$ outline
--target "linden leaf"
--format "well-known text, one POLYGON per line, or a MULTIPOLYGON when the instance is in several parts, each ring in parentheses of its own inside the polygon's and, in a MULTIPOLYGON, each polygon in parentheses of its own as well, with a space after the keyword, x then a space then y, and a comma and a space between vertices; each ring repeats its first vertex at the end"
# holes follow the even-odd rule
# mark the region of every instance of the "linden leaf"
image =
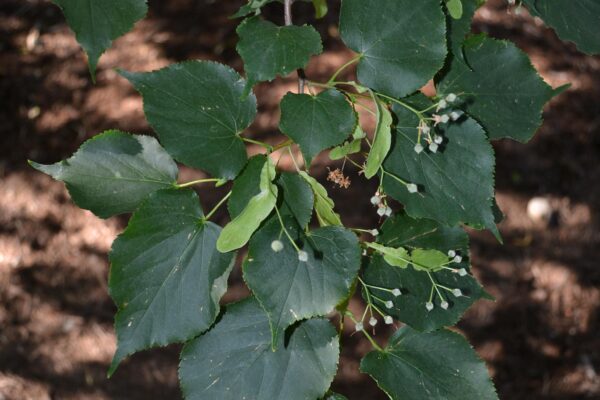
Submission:
POLYGON ((175 163, 155 139, 149 136, 133 135, 118 131, 107 131, 85 142, 71 158, 52 165, 44 165, 29 161, 31 165, 36 169, 51 176, 55 179, 65 182, 74 202, 80 207, 91 211, 102 218, 133 211, 149 194, 158 190, 173 187, 176 183, 178 169, 175 163))

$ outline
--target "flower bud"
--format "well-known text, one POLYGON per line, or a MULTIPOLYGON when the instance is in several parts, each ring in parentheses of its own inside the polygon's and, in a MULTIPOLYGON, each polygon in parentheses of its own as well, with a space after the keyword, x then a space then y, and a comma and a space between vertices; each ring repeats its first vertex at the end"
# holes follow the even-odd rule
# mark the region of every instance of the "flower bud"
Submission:
POLYGON ((459 276, 466 276, 467 274, 467 272, 465 268, 461 268, 458 272, 459 276))
POLYGON ((284 247, 283 243, 279 240, 274 240, 273 242, 272 240, 271 246, 272 250, 277 253, 278 252, 282 251, 284 247))
POLYGON ((407 183, 406 187, 410 194, 411 193, 416 193, 418 192, 418 188, 416 184, 412 183, 408 184, 407 183))
POLYGON ((463 295, 461 290, 457 288, 455 290, 454 288, 452 292, 455 297, 461 297, 463 295))
POLYGON ((434 304, 431 302, 427 302, 425 306, 428 311, 432 311, 434 308, 434 304))
POLYGON ((417 154, 421 153, 424 149, 424 148, 421 143, 417 143, 414 148, 414 150, 417 154))
POLYGON ((378 322, 376 318, 375 317, 371 317, 369 321, 369 323, 372 327, 376 326, 378 322))
POLYGON ((439 147, 437 143, 432 143, 429 145, 429 149, 432 153, 436 153, 438 149, 438 147, 439 147))
POLYGON ((356 322, 355 328, 356 332, 359 332, 364 330, 364 326, 362 322, 358 322, 357 324, 356 322))
POLYGON ((391 301, 386 301, 385 303, 385 307, 389 309, 393 308, 393 302, 391 301))
POLYGON ((308 260, 308 253, 305 251, 302 250, 298 251, 298 260, 302 262, 307 262, 308 260))
POLYGON ((385 324, 390 325, 393 323, 393 318, 390 316, 385 316, 384 319, 385 324))
POLYGON ((444 308, 442 309, 447 310, 449 306, 449 303, 445 301, 442 301, 441 305, 440 303, 441 308, 444 308))
POLYGON ((400 289, 396 288, 392 290, 392 294, 396 297, 400 296, 402 294, 400 289))

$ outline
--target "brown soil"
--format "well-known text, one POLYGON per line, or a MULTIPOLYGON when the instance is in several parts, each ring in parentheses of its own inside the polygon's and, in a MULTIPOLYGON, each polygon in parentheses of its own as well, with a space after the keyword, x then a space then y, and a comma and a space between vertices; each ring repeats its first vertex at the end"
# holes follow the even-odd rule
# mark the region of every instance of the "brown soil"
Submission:
MULTIPOLYGON (((180 399, 177 378, 178 346, 144 352, 126 361, 112 379, 106 379, 106 370, 116 344, 111 320, 115 309, 107 294, 107 253, 114 238, 126 223, 125 217, 102 221, 74 206, 62 185, 28 168, 26 159, 52 163, 70 155, 85 139, 111 127, 142 134, 151 132, 143 116, 141 99, 113 69, 152 70, 188 58, 215 59, 241 69, 242 65, 235 52, 235 25, 227 19, 242 1, 150 0, 150 15, 101 59, 96 86, 90 82, 84 58, 57 8, 45 0, 2 0, 0 9, 0 400, 47 399, 180 399)), ((488 233, 472 232, 473 269, 498 301, 480 303, 469 312, 459 326, 487 362, 502 399, 600 399, 600 273, 598 267, 600 248, 600 162, 600 57, 585 57, 525 13, 507 12, 501 0, 495 0, 478 12, 474 27, 495 37, 512 39, 529 54, 544 78, 555 87, 571 81, 571 88, 551 102, 545 111, 546 122, 535 139, 526 145, 507 141, 496 143, 498 201, 507 217, 500 227, 506 243, 501 247, 488 233), (549 223, 533 222, 527 215, 526 204, 534 196, 547 197, 556 213, 549 223)), ((369 350, 368 344, 356 337, 346 337, 336 388, 353 400, 384 399, 371 382, 357 371, 359 357, 369 350)), ((293 77, 258 87, 260 114, 252 129, 256 138, 277 142, 278 100, 296 85, 293 77)), ((349 190, 331 189, 348 226, 373 226, 377 221, 367 201, 372 189, 363 187, 360 176, 352 175, 355 184, 349 190)), ((323 79, 350 57, 336 36, 334 13, 317 25, 324 37, 329 35, 325 53, 313 61, 307 71, 311 79, 323 79)), ((226 302, 246 295, 236 269, 226 302)), ((202 203, 208 208, 219 199, 223 191, 201 190, 202 203)), ((317 161, 315 170, 324 178, 326 158, 317 161)), ((278 20, 279 5, 272 5, 266 14, 278 20)), ((311 15, 299 7, 298 23, 311 15)), ((182 180, 199 175, 183 168, 182 180)), ((216 218, 225 223, 224 214, 216 218)))

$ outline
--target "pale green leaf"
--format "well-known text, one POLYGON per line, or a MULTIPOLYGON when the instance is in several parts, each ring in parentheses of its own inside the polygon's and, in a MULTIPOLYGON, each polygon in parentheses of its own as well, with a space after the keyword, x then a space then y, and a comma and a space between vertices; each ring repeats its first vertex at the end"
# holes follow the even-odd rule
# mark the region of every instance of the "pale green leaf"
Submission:
POLYGON ((373 249, 382 255, 387 263, 393 266, 401 268, 406 268, 409 264, 411 260, 410 255, 406 249, 401 247, 397 248, 390 247, 382 245, 378 243, 366 243, 367 246, 373 249))
POLYGON ((302 170, 299 174, 301 175, 312 188, 314 195, 314 207, 320 226, 343 226, 339 215, 334 210, 335 205, 333 201, 329 196, 327 190, 315 179, 302 170))
POLYGON ((134 211, 147 195, 158 190, 173 187, 176 182, 178 171, 176 164, 155 139, 148 136, 136 136, 118 131, 107 131, 85 142, 71 158, 52 165, 45 165, 29 162, 34 168, 51 176, 55 179, 65 182, 74 202, 80 207, 91 211, 98 216, 104 218, 123 213, 134 211))
POLYGON ((449 258, 447 254, 437 250, 433 249, 414 249, 411 254, 411 264, 415 270, 419 271, 423 271, 436 272, 442 270, 444 266, 449 263, 449 258))
POLYGON ((328 321, 320 319, 305 321, 290 329, 289 335, 279 337, 278 350, 272 351, 269 323, 265 313, 256 300, 251 298, 228 307, 222 318, 211 331, 186 344, 182 352, 179 373, 183 393, 187 400, 206 400, 210 399, 227 400, 304 400, 321 398, 328 389, 336 373, 339 354, 339 339, 335 330, 328 321))
POLYGON ((254 95, 241 99, 245 83, 235 71, 224 65, 207 61, 192 61, 173 65, 157 71, 146 73, 121 72, 136 88, 144 97, 144 110, 149 123, 154 128, 167 151, 177 160, 189 166, 203 169, 220 178, 233 179, 245 165, 247 158, 245 145, 238 135, 251 124, 256 115, 256 100, 254 95))
POLYGON ((275 166, 269 161, 264 164, 261 171, 259 187, 260 191, 250 199, 248 203, 241 213, 225 226, 217 242, 217 249, 224 253, 239 249, 244 246, 263 221, 269 216, 275 207, 277 202, 278 190, 277 186, 272 183, 275 178, 275 166))
POLYGON ((352 136, 352 140, 346 141, 343 145, 335 147, 330 151, 329 156, 330 160, 338 160, 352 154, 355 154, 361 151, 362 140, 366 137, 366 135, 358 123, 352 136))
POLYGON ((370 375, 392 400, 464 400, 468 399, 487 400, 499 400, 485 365, 462 335, 446 330, 429 333, 419 333, 406 326, 397 331, 384 351, 373 351, 363 358, 360 367, 361 371, 370 375))
POLYGON ((364 172, 365 177, 369 179, 376 175, 379 171, 383 162, 390 150, 392 142, 391 126, 393 121, 392 116, 385 103, 380 100, 372 93, 372 96, 377 108, 377 123, 374 140, 365 165, 364 172))
POLYGON ((463 5, 461 0, 446 0, 446 6, 448 10, 448 11, 452 18, 457 20, 461 18, 463 15, 463 5))
POLYGON ((117 349, 108 374, 113 373, 121 361, 128 355, 143 349, 184 341, 193 338, 210 327, 219 313, 219 302, 227 287, 227 279, 235 258, 234 253, 221 254, 214 248, 221 228, 216 225, 202 220, 203 216, 197 196, 193 191, 172 189, 152 193, 132 217, 126 230, 114 242, 110 256, 111 266, 109 282, 109 291, 119 309, 114 320, 117 337, 117 349))

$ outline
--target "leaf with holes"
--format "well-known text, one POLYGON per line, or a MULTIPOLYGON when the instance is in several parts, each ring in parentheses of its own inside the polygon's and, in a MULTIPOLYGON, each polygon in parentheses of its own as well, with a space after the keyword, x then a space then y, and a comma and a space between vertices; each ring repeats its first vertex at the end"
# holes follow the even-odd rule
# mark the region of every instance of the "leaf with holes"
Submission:
POLYGON ((254 95, 241 99, 245 83, 235 71, 225 65, 206 61, 191 61, 174 65, 149 73, 135 73, 123 71, 120 73, 131 82, 144 98, 144 110, 149 123, 154 128, 167 151, 177 160, 189 166, 203 169, 220 178, 233 179, 245 165, 247 158, 245 146, 239 134, 251 124, 256 114, 256 100, 254 95))
POLYGON ((499 400, 484 363, 462 335, 445 330, 425 334, 417 332, 406 326, 397 331, 384 351, 373 351, 363 358, 360 367, 361 371, 370 375, 392 400, 462 400, 467 399, 490 400, 499 400))
POLYGON ((346 298, 357 275, 360 264, 360 249, 356 235, 346 229, 338 227, 326 227, 304 233, 291 218, 287 217, 284 221, 287 232, 304 254, 304 260, 288 239, 278 219, 274 218, 256 233, 250 242, 248 258, 243 267, 245 281, 267 312, 271 325, 274 347, 279 343, 279 337, 288 326, 299 320, 324 315, 334 310, 337 304, 346 298), (278 240, 283 243, 283 247, 279 252, 272 249, 272 243, 278 240))
POLYGON ((109 372, 113 374, 118 365, 126 356, 143 349, 184 341, 196 336, 211 327, 219 311, 219 302, 227 287, 227 280, 235 258, 234 253, 222 254, 216 250, 215 245, 221 229, 213 223, 203 221, 203 214, 196 194, 190 190, 172 190, 154 192, 132 217, 125 232, 114 242, 110 256, 111 266, 109 282, 110 293, 118 308, 115 320, 115 328, 118 340, 117 347, 109 372))
POLYGON ((252 399, 259 400, 272 400, 276 399, 295 400, 317 399, 324 395, 332 381, 336 372, 339 355, 339 339, 333 326, 327 320, 315 319, 302 322, 292 328, 286 338, 282 335, 278 340, 277 351, 272 351, 269 323, 266 314, 255 299, 250 298, 228 307, 222 318, 211 331, 186 344, 182 352, 179 373, 183 393, 187 400, 217 399, 224 400, 252 399))
POLYGON ((80 207, 91 211, 102 218, 133 211, 149 194, 158 190, 173 187, 176 183, 178 172, 176 164, 155 139, 148 136, 136 136, 118 131, 107 131, 85 142, 77 152, 70 158, 52 165, 44 165, 29 161, 34 168, 51 176, 55 179, 65 182, 74 202, 80 207))
POLYGON ((359 81, 374 90, 396 98, 403 97, 414 92, 427 83, 442 67, 447 53, 445 36, 446 30, 445 17, 439 0, 380 0, 376 2, 361 0, 343 0, 340 18, 340 33, 345 44, 361 56, 357 71, 359 81))

